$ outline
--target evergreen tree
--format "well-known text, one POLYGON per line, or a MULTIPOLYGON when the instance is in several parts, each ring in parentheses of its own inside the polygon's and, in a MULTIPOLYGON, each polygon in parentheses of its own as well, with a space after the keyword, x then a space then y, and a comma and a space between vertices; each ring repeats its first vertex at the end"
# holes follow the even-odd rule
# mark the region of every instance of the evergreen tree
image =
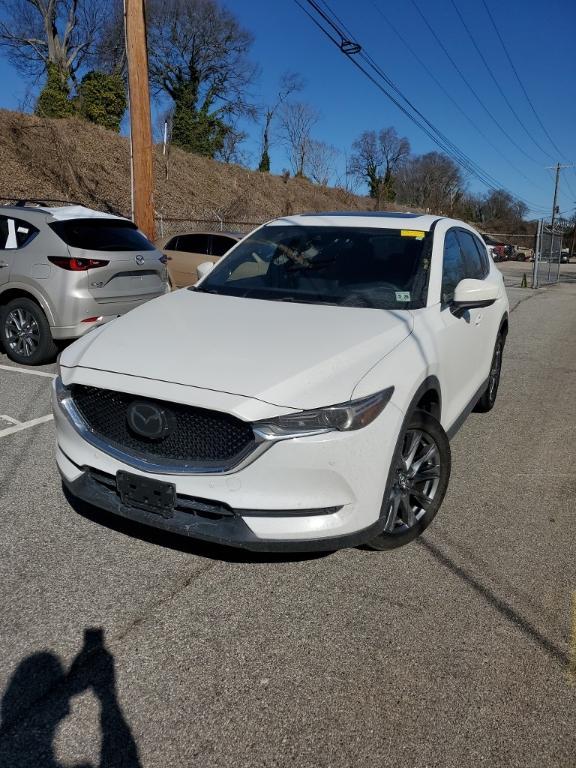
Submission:
POLYGON ((114 131, 119 132, 121 121, 127 106, 125 87, 122 77, 119 73, 111 74, 98 71, 91 71, 86 74, 79 85, 76 103, 79 115, 89 121, 114 131))
POLYGON ((35 109, 35 114, 40 117, 57 118, 62 118, 71 116, 74 111, 74 107, 73 103, 69 97, 69 88, 65 81, 63 81, 58 69, 53 63, 47 63, 47 81, 39 95, 35 109))

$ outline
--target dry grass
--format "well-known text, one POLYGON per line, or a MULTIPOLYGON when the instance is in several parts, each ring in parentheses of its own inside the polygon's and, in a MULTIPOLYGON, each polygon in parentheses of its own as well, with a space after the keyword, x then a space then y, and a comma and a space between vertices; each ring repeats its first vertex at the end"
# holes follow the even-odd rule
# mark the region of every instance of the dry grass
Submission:
MULTIPOLYGON (((101 210, 116 210, 127 216, 130 212, 129 141, 119 135, 77 119, 53 120, 0 110, 0 195, 6 197, 56 198, 76 201, 101 210)), ((218 162, 172 148, 167 168, 160 147, 155 147, 155 209, 163 218, 198 219, 259 222, 277 216, 307 211, 343 209, 369 209, 373 207, 372 199, 353 195, 341 189, 319 187, 305 180, 288 179, 218 162)))

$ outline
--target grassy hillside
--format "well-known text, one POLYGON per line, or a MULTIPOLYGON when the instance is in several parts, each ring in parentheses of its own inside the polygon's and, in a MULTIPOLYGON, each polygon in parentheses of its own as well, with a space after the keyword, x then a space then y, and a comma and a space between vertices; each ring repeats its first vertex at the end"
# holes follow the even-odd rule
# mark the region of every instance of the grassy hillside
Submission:
MULTIPOLYGON (((59 120, 42 119, 30 115, 0 110, 0 195, 6 197, 56 198, 76 201, 101 210, 116 210, 126 215, 130 214, 130 185, 129 140, 99 127, 77 119, 59 120)), ((344 209, 371 209, 374 201, 339 189, 319 187, 307 181, 266 174, 192 155, 172 148, 167 165, 159 147, 155 147, 155 210, 162 216, 165 235, 175 230, 194 227, 194 219, 216 220, 220 217, 231 226, 238 221, 257 222, 281 215, 306 211, 344 209)))

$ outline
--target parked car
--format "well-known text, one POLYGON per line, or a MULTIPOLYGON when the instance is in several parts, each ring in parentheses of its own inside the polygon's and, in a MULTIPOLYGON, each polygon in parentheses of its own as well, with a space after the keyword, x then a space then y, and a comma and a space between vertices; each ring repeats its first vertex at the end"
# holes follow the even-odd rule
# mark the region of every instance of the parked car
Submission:
POLYGON ((563 263, 569 263, 570 259, 570 252, 569 248, 563 248, 561 251, 560 258, 560 262, 563 263))
POLYGON ((131 309, 166 292, 168 288, 165 259, 130 220, 75 205, 51 208, 21 204, 0 207, 0 344, 11 359, 23 365, 37 365, 53 359, 57 352, 56 341, 76 339, 95 327, 126 313, 131 309))
POLYGON ((448 485, 451 465, 449 441, 472 409, 485 412, 494 407, 508 325, 508 303, 502 275, 493 264, 479 235, 464 222, 436 216, 401 213, 330 213, 286 217, 267 223, 238 244, 195 286, 158 299, 89 334, 62 352, 53 391, 58 466, 69 494, 115 514, 192 537, 257 550, 327 550, 366 543, 379 550, 409 543, 429 525, 438 511, 448 485))
POLYGON ((237 232, 197 232, 193 233, 184 233, 173 236, 166 240, 164 245, 161 249, 168 258, 168 269, 171 283, 174 288, 193 285, 199 278, 197 271, 198 264, 209 261, 214 263, 234 246, 244 235, 237 232))
POLYGON ((505 260, 506 256, 505 249, 505 244, 486 234, 482 234, 481 236, 491 257, 492 257, 493 261, 497 262, 505 260))

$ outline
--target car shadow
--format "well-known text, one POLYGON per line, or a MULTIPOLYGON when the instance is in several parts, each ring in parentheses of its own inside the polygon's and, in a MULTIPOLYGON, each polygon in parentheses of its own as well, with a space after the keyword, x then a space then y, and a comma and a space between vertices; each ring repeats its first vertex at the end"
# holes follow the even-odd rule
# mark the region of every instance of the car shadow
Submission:
POLYGON ((162 530, 118 516, 90 505, 76 498, 63 486, 64 495, 75 512, 85 519, 126 536, 158 546, 208 559, 236 563, 274 563, 307 561, 326 557, 335 553, 330 551, 316 552, 276 553, 258 552, 206 542, 162 530))
POLYGON ((142 768, 136 743, 117 697, 114 656, 105 646, 103 628, 87 628, 84 633, 84 645, 67 671, 57 654, 45 650, 30 655, 20 662, 13 674, 4 693, 0 707, 0 768, 64 768, 55 755, 55 740, 59 726, 71 714, 71 699, 89 690, 93 692, 100 704, 100 721, 101 737, 100 760, 96 765, 89 763, 75 764, 74 768, 142 768))
POLYGON ((488 585, 483 583, 466 568, 458 564, 431 539, 429 535, 425 535, 416 540, 417 545, 452 574, 457 577, 469 588, 482 598, 490 607, 496 611, 513 626, 549 655, 553 660, 564 668, 568 666, 570 662, 568 653, 555 642, 546 636, 540 631, 508 601, 493 590, 488 585))

